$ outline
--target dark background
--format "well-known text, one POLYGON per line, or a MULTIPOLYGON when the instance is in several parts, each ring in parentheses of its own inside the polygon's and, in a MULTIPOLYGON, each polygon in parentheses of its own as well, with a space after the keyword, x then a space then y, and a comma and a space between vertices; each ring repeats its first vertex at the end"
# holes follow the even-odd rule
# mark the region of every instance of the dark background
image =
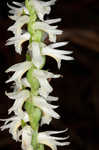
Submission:
MULTIPOLYGON (((50 126, 46 126, 42 127, 46 130, 48 129, 59 130, 69 127, 69 131, 71 144, 69 147, 60 148, 58 149, 81 150, 99 150, 99 0, 57 0, 56 5, 52 7, 52 11, 48 18, 52 18, 61 17, 63 22, 59 23, 59 28, 64 31, 62 36, 58 36, 58 41, 63 41, 67 40, 71 42, 64 48, 69 50, 73 50, 73 56, 75 59, 74 61, 70 62, 63 61, 59 72, 56 66, 56 62, 52 59, 48 57, 47 62, 45 68, 49 68, 50 71, 57 73, 61 73, 63 76, 63 78, 52 80, 51 83, 54 89, 53 95, 61 97, 58 103, 60 106, 57 110, 61 116, 61 120, 53 120, 50 126)), ((8 108, 12 106, 12 101, 5 96, 4 92, 9 89, 9 86, 4 83, 8 76, 7 74, 4 74, 4 72, 7 68, 13 64, 23 61, 24 57, 19 55, 15 53, 13 46, 6 47, 5 44, 7 39, 12 36, 13 33, 7 32, 7 28, 13 23, 8 17, 8 9, 6 4, 7 2, 11 3, 11 0, 0 1, 0 118, 7 118, 7 112, 8 108)), ((0 149, 3 150, 21 149, 20 144, 16 144, 16 142, 12 140, 11 135, 7 133, 9 131, 0 132, 0 149)))

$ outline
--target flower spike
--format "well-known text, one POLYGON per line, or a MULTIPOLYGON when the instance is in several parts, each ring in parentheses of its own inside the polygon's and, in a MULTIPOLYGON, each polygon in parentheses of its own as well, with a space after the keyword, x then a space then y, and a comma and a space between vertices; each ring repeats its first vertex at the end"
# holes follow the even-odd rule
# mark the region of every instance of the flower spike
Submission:
POLYGON ((58 68, 60 69, 62 60, 72 60, 74 59, 70 56, 72 52, 68 50, 62 50, 58 48, 68 44, 68 42, 57 42, 57 35, 61 35, 63 31, 59 29, 57 25, 52 25, 61 21, 61 18, 51 19, 45 19, 45 15, 48 15, 51 11, 51 6, 55 4, 56 0, 49 0, 46 2, 42 0, 25 0, 25 2, 21 3, 13 1, 11 5, 8 2, 7 4, 10 9, 9 13, 9 17, 14 20, 14 24, 8 28, 8 32, 9 31, 13 32, 13 37, 8 38, 6 45, 14 45, 16 53, 21 55, 23 49, 22 44, 27 41, 28 46, 25 52, 26 54, 25 60, 10 67, 6 71, 6 73, 13 72, 12 76, 5 83, 13 82, 11 88, 12 92, 5 92, 7 97, 13 100, 13 105, 8 109, 8 114, 13 114, 13 116, 7 119, 0 119, 0 121, 6 122, 0 128, 2 130, 8 129, 12 136, 14 140, 21 142, 21 148, 24 150, 44 150, 44 145, 48 146, 53 150, 57 150, 57 146, 62 146, 69 145, 68 141, 69 136, 65 137, 59 137, 54 135, 66 133, 67 129, 62 131, 51 131, 39 132, 39 127, 45 124, 49 125, 53 119, 59 119, 60 115, 56 111, 59 105, 54 105, 53 102, 55 103, 60 98, 52 96, 53 88, 51 84, 50 85, 50 80, 59 78, 62 75, 51 73, 44 69, 46 61, 46 56, 49 56, 53 58, 57 61, 58 68), (47 39, 51 44, 45 44, 47 39))

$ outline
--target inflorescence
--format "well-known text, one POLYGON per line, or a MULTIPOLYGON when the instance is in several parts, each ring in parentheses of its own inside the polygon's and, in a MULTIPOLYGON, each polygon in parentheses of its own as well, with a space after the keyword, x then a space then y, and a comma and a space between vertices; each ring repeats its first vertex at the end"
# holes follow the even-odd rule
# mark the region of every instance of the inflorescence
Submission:
POLYGON ((9 129, 9 133, 11 133, 14 140, 22 142, 22 150, 43 150, 45 145, 49 146, 53 150, 57 150, 57 146, 62 146, 67 145, 70 143, 67 141, 68 137, 57 137, 57 134, 63 133, 67 131, 67 129, 62 131, 51 131, 39 132, 39 125, 47 124, 49 125, 52 119, 52 118, 59 119, 60 115, 54 110, 59 106, 52 105, 51 102, 59 100, 58 98, 50 95, 53 90, 52 86, 50 84, 48 79, 54 78, 58 78, 62 75, 58 74, 54 74, 43 69, 46 62, 46 56, 49 56, 53 58, 57 61, 58 68, 60 69, 61 65, 61 60, 72 60, 73 58, 67 54, 71 54, 72 52, 64 50, 59 50, 58 47, 64 46, 69 42, 56 42, 56 36, 62 34, 61 30, 57 29, 57 26, 51 25, 61 21, 61 18, 55 19, 45 20, 44 18, 46 14, 48 15, 51 11, 51 6, 54 5, 56 0, 51 0, 46 2, 38 0, 25 0, 25 3, 13 2, 11 6, 8 3, 8 7, 12 10, 9 11, 11 19, 15 21, 13 25, 8 28, 8 30, 13 32, 14 36, 7 40, 6 45, 10 45, 14 44, 16 53, 22 55, 22 44, 27 41, 29 42, 27 49, 26 55, 26 59, 24 62, 18 63, 12 66, 6 70, 7 73, 14 72, 12 76, 5 83, 13 82, 13 92, 6 92, 6 94, 10 99, 14 100, 14 104, 8 111, 9 114, 14 113, 13 117, 6 119, 2 119, 0 120, 5 121, 4 125, 3 125, 0 130, 9 129), (50 44, 48 45, 44 42, 47 37, 49 38, 50 44), (23 26, 27 26, 27 29, 24 29, 23 26))

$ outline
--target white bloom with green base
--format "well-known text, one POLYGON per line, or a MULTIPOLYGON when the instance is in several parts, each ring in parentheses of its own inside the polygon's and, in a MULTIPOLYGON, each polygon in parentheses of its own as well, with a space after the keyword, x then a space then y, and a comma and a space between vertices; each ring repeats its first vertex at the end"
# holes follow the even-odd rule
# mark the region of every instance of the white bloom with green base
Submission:
MULTIPOLYGON (((68 129, 61 131, 51 131, 39 132, 37 136, 37 139, 38 143, 43 144, 50 147, 52 150, 57 150, 57 146, 61 146, 68 145, 71 143, 66 141, 69 137, 56 137, 52 135, 62 134, 60 133, 65 133, 67 130, 68 129)), ((22 146, 23 150, 32 150, 31 144, 33 132, 34 132, 32 128, 29 126, 25 126, 20 132, 20 137, 22 134, 23 139, 22 137, 22 146)))
POLYGON ((36 106, 41 109, 42 113, 42 116, 41 125, 45 124, 49 124, 51 122, 52 118, 58 119, 61 117, 53 110, 55 109, 59 106, 55 106, 47 103, 47 101, 43 98, 39 96, 33 96, 32 99, 34 106, 36 106))
POLYGON ((32 64, 32 63, 28 61, 24 61, 26 62, 19 63, 12 66, 5 71, 8 72, 15 72, 10 79, 7 80, 6 83, 13 82, 11 81, 17 82, 17 83, 21 89, 22 87, 21 79, 24 74, 25 73, 31 68, 32 64))
POLYGON ((48 14, 47 15, 50 13, 51 9, 51 7, 50 6, 55 4, 55 1, 57 0, 51 0, 47 2, 45 2, 38 0, 30 0, 30 3, 34 8, 39 18, 39 19, 43 21, 44 19, 44 15, 48 14))
POLYGON ((20 130, 19 132, 19 127, 21 127, 22 123, 22 119, 24 122, 28 122, 29 120, 28 114, 26 113, 24 113, 24 117, 22 112, 22 115, 20 114, 14 116, 8 119, 0 119, 1 121, 5 121, 4 125, 0 127, 2 131, 6 129, 9 129, 9 133, 11 133, 13 137, 14 140, 19 141, 19 134, 20 130))
POLYGON ((19 136, 19 138, 21 134, 22 135, 22 139, 21 142, 22 140, 22 145, 21 146, 23 150, 33 150, 33 147, 31 143, 32 143, 32 139, 33 131, 31 127, 27 125, 28 126, 26 126, 20 131, 19 136))
POLYGON ((21 90, 23 91, 9 93, 6 92, 6 94, 10 99, 14 99, 15 101, 13 105, 8 111, 9 114, 13 111, 16 115, 20 113, 22 113, 20 114, 24 113, 22 109, 22 107, 25 102, 30 96, 30 92, 27 90, 21 90))
POLYGON ((62 133, 67 131, 67 129, 63 131, 52 131, 40 132, 38 135, 38 139, 39 143, 49 146, 52 150, 57 150, 57 146, 63 146, 68 145, 71 143, 66 141, 64 143, 63 141, 68 139, 70 137, 63 137, 65 138, 61 137, 63 138, 59 137, 55 137, 51 135, 53 135, 62 133))
POLYGON ((40 30, 48 34, 50 42, 51 41, 52 42, 56 42, 56 35, 58 35, 62 34, 63 31, 55 28, 57 28, 57 26, 51 26, 48 24, 44 22, 35 22, 35 25, 34 23, 33 28, 36 30, 40 30))
POLYGON ((23 25, 28 23, 29 21, 29 17, 26 15, 22 16, 21 15, 18 19, 17 21, 16 19, 16 23, 8 28, 8 31, 12 31, 16 36, 20 36, 22 34, 23 30, 22 29, 23 25))
POLYGON ((7 4, 8 6, 11 10, 8 12, 13 15, 9 16, 9 18, 12 18, 10 19, 17 21, 15 20, 19 20, 18 19, 23 13, 23 12, 28 15, 29 14, 28 10, 24 5, 24 3, 13 2, 13 4, 17 6, 17 7, 9 5, 10 4, 7 4), (18 7, 19 7, 19 8, 18 9, 18 7))
POLYGON ((56 75, 47 71, 41 70, 37 70, 35 69, 33 73, 33 74, 38 80, 40 84, 39 93, 40 95, 46 98, 47 98, 47 97, 53 90, 52 86, 49 84, 48 79, 53 78, 59 78, 60 76, 61 75, 56 75))
POLYGON ((27 32, 24 33, 19 35, 17 35, 14 37, 9 38, 6 44, 7 45, 14 45, 15 47, 15 51, 20 54, 21 54, 22 50, 22 44, 30 39, 30 34, 27 32))

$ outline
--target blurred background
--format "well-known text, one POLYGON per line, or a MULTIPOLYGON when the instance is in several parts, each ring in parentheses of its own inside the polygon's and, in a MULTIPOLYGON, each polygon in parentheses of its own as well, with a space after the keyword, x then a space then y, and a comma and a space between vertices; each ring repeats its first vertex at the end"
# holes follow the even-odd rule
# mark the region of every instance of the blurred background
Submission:
MULTIPOLYGON (((50 15, 45 17, 50 18, 57 18, 61 17, 63 22, 59 23, 59 28, 63 30, 63 35, 57 37, 57 41, 70 41, 67 46, 64 47, 65 50, 72 50, 73 52, 72 56, 74 57, 74 61, 69 62, 63 61, 61 69, 58 71, 56 63, 52 58, 47 58, 47 63, 45 68, 49 68, 49 70, 55 73, 61 73, 64 77, 59 79, 53 80, 50 81, 54 89, 53 95, 60 97, 58 104, 60 107, 56 110, 61 116, 61 120, 53 120, 50 126, 43 126, 44 130, 50 129, 53 130, 61 130, 65 128, 69 128, 68 132, 70 136, 69 142, 70 140, 71 142, 70 146, 61 148, 59 146, 59 150, 63 149, 68 150, 99 150, 99 0, 57 0, 56 5, 52 7, 52 11, 50 15)), ((11 3, 11 0, 0 1, 0 118, 7 118, 8 108, 10 108, 14 101, 9 100, 5 95, 5 90, 9 90, 9 85, 5 85, 5 80, 7 80, 9 76, 3 72, 8 68, 8 67, 16 63, 20 62, 24 60, 24 55, 20 56, 14 52, 14 46, 5 46, 6 41, 9 37, 13 36, 12 33, 8 32, 7 29, 9 26, 13 24, 13 21, 8 18, 8 13, 7 2, 11 3)), ((16 150, 21 149, 20 145, 13 141, 10 134, 9 135, 7 130, 3 132, 0 132, 0 150, 10 150, 14 149, 16 150)), ((0 122, 0 125, 2 125, 2 122, 0 122)), ((16 1, 21 2, 20 0, 16 1)))

